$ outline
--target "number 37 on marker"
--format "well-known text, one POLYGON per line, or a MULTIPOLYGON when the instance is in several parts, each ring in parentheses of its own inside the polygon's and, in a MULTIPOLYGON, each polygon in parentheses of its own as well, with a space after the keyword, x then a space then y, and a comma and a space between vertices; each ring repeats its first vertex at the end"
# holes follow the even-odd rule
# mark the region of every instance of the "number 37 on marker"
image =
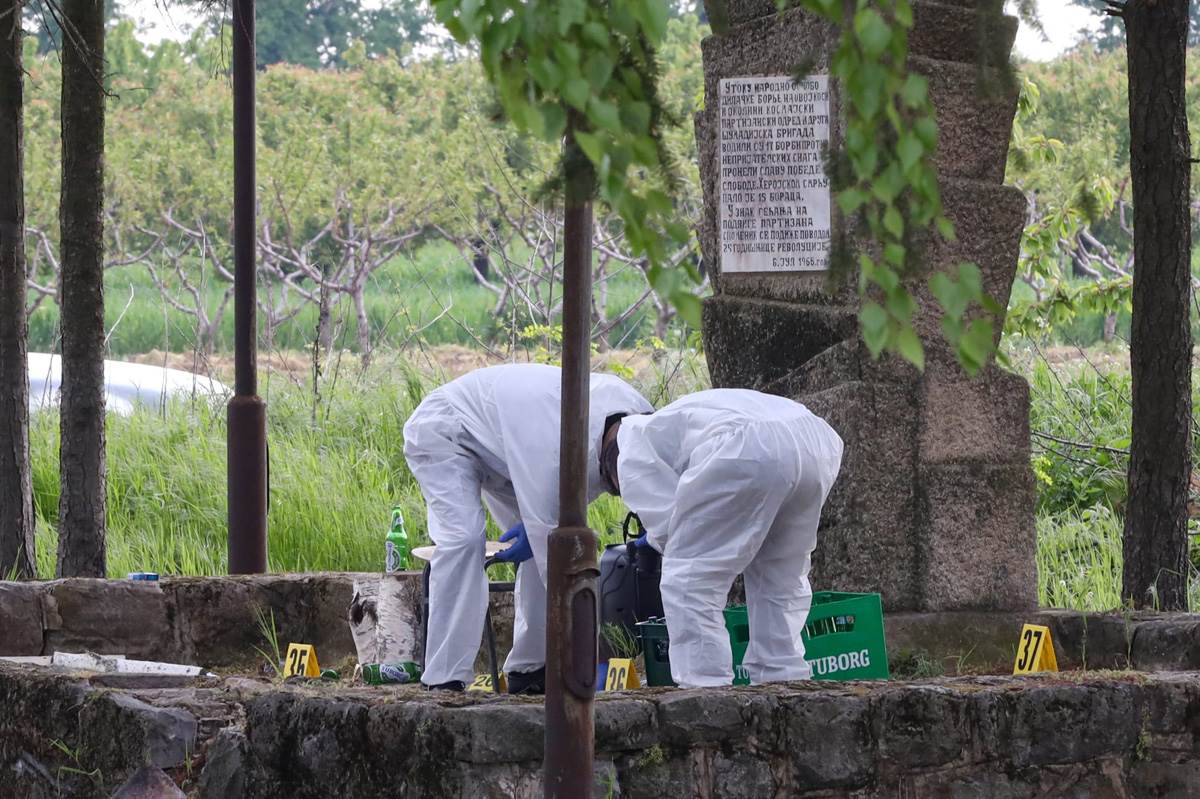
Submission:
POLYGON ((1058 668, 1054 649, 1049 628, 1041 625, 1024 624, 1018 643, 1013 675, 1030 674, 1041 672, 1057 672, 1058 668))

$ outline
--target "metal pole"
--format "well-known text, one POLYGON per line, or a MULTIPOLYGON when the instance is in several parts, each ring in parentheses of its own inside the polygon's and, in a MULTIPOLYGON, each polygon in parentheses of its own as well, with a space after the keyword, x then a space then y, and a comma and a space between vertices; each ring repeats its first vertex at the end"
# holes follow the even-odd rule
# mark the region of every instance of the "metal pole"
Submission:
POLYGON ((228 537, 228 569, 232 574, 261 573, 267 570, 267 473, 266 404, 257 394, 256 357, 256 230, 255 101, 256 60, 255 47, 255 0, 233 0, 232 30, 233 60, 234 191, 235 327, 235 393, 227 408, 227 458, 229 530, 228 537))
POLYGON ((597 538, 587 526, 587 453, 592 236, 591 169, 568 133, 565 153, 567 184, 564 230, 563 336, 559 512, 558 527, 550 534, 548 550, 547 650, 544 785, 546 797, 575 799, 592 794, 594 737, 593 705, 597 660, 597 538))

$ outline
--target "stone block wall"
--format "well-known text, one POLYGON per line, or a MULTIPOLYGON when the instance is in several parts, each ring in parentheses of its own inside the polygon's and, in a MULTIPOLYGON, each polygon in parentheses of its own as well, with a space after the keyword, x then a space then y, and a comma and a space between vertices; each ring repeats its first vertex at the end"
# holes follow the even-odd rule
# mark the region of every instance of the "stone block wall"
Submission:
MULTIPOLYGON (((657 689, 601 696, 595 705, 596 745, 593 797, 708 799, 930 797, 1186 797, 1200 794, 1200 674, 1100 673, 1037 678, 955 678, 915 683, 797 684, 706 690, 657 689)), ((540 796, 544 710, 536 699, 432 695, 410 687, 360 688, 278 685, 232 679, 179 689, 112 690, 0 663, 0 795, 39 799, 62 796, 103 799, 141 766, 161 767, 191 798, 224 799, 382 796, 529 799, 540 796)))
MULTIPOLYGON (((653 691, 639 696, 602 698, 596 705, 597 763, 595 797, 792 797, 997 796, 1186 796, 1200 790, 1200 731, 1194 711, 1200 707, 1200 688, 1195 674, 1170 678, 1101 678, 1071 681, 998 678, 938 681, 925 685, 784 686, 737 690, 653 691)), ((467 707, 410 702, 373 706, 312 697, 294 705, 270 694, 249 705, 246 732, 249 748, 251 796, 373 795, 385 788, 400 796, 540 797, 541 707, 505 700, 467 707), (327 768, 333 756, 343 767, 327 768)))
MULTIPOLYGON (((981 267, 986 291, 1002 305, 1007 303, 1015 274, 1026 205, 1020 190, 1002 185, 1016 92, 983 92, 977 82, 979 52, 1007 58, 1017 26, 1012 18, 981 17, 974 0, 916 0, 909 68, 927 77, 940 131, 936 162, 946 214, 956 227, 957 241, 929 240, 921 248, 922 271, 908 286, 918 305, 913 324, 926 347, 927 367, 923 374, 892 357, 873 362, 860 341, 857 325, 858 300, 851 286, 831 286, 825 273, 720 273, 719 83, 724 78, 791 74, 801 62, 811 62, 813 74, 826 71, 838 34, 831 26, 798 10, 776 13, 773 0, 728 0, 732 28, 703 42, 706 108, 695 120, 705 204, 699 237, 715 290, 703 309, 706 351, 714 385, 752 388, 795 398, 827 419, 847 443, 842 472, 825 509, 811 580, 820 589, 881 592, 886 610, 1023 610, 1036 606, 1034 486, 1029 463, 1028 389, 1023 379, 990 366, 974 380, 962 372, 941 332, 940 309, 925 284, 927 276, 971 261, 981 267)), ((831 89, 831 140, 841 139, 837 85, 831 89)), ((834 231, 845 227, 834 208, 834 231)))
MULTIPOLYGON (((1009 797, 1186 795, 1200 789, 1196 713, 1200 700, 1196 674, 1167 679, 1019 680, 1004 678, 940 681, 925 685, 790 686, 736 690, 657 691, 638 696, 601 698, 596 707, 597 755, 593 796, 656 799, 662 796, 760 799, 767 797, 1005 796, 1009 797)), ((503 700, 466 704, 411 698, 381 704, 351 697, 304 696, 267 693, 246 704, 245 796, 303 796, 540 797, 543 711, 536 703, 503 700)))
MULTIPOLYGON (((0 656, 36 656, 64 652, 91 652, 212 667, 245 667, 262 662, 255 647, 267 647, 259 622, 260 612, 273 619, 281 648, 294 641, 314 644, 322 663, 332 665, 357 655, 348 616, 356 582, 371 583, 381 580, 381 574, 309 573, 299 574, 163 579, 161 583, 77 578, 42 582, 0 582, 0 656)), ((512 640, 512 593, 492 593, 490 597, 499 652, 507 652, 512 640)), ((388 578, 405 584, 402 592, 407 618, 420 619, 420 573, 408 572, 388 578)), ((482 643, 477 662, 480 673, 486 669, 486 652, 482 643)), ((417 659, 419 650, 408 654, 417 659)))

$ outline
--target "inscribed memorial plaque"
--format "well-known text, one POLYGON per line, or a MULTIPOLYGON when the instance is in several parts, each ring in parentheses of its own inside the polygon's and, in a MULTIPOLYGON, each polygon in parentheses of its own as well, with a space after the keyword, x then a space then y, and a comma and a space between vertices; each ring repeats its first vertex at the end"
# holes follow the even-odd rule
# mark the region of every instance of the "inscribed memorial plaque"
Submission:
POLYGON ((829 75, 812 75, 797 83, 789 76, 732 78, 720 80, 719 121, 720 224, 721 272, 819 271, 828 269, 831 235, 829 182, 823 164, 830 135, 829 75))

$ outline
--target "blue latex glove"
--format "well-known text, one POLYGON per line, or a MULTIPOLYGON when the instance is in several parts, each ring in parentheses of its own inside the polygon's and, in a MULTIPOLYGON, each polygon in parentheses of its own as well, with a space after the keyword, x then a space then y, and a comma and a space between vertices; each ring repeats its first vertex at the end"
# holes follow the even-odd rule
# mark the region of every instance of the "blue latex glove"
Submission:
POLYGON ((644 533, 633 541, 630 543, 634 548, 649 547, 650 545, 648 541, 648 533, 644 533))
POLYGON ((532 558, 532 551, 527 536, 525 525, 520 523, 502 534, 499 539, 502 542, 515 541, 510 546, 495 555, 495 560, 517 564, 532 558))

